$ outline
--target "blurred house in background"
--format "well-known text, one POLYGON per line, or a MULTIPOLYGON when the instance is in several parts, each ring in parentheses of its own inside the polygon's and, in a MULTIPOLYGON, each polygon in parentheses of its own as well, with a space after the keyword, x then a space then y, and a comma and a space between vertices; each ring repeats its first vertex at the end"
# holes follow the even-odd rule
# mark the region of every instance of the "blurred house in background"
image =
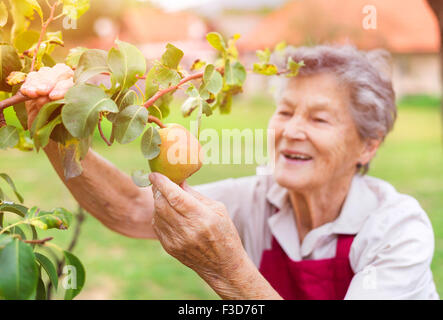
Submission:
MULTIPOLYGON (((183 64, 186 69, 198 58, 211 62, 215 57, 216 52, 206 43, 205 36, 207 32, 217 31, 228 37, 239 32, 242 36, 238 43, 242 61, 250 68, 256 60, 255 49, 272 48, 283 39, 289 44, 297 46, 330 43, 351 43, 364 50, 384 48, 393 54, 392 73, 396 92, 398 97, 411 94, 424 94, 439 95, 441 84, 438 55, 439 47, 439 34, 437 21, 425 0, 386 1, 382 0, 295 0, 289 1, 245 0, 241 2, 214 0, 183 0, 179 2, 151 0, 156 6, 151 3, 124 6, 114 18, 98 17, 94 23, 95 36, 87 39, 85 46, 108 49, 112 46, 116 37, 134 44, 140 48, 148 60, 158 59, 164 51, 166 43, 171 42, 185 52, 183 64)), ((268 78, 251 74, 245 87, 246 92, 262 92, 268 85, 268 78)))
POLYGON ((239 45, 243 52, 249 52, 267 47, 272 48, 281 40, 294 45, 310 45, 328 43, 352 43, 361 49, 368 50, 378 48, 385 48, 393 54, 393 78, 396 92, 398 97, 409 94, 433 94, 438 95, 440 91, 439 53, 439 33, 437 20, 428 6, 425 0, 386 1, 382 0, 354 0, 350 1, 342 0, 327 1, 323 0, 293 0, 268 15, 248 34, 239 41, 239 45), (375 9, 375 29, 368 28, 368 20, 363 20, 368 16, 370 11, 363 11, 375 9))

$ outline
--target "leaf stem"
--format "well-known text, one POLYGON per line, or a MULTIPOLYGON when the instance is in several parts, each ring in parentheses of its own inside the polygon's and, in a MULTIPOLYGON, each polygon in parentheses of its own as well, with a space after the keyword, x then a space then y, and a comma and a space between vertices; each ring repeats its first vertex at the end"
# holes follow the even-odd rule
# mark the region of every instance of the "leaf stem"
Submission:
POLYGON ((100 116, 98 124, 98 128, 100 135, 107 145, 110 146, 112 145, 105 136, 102 129, 101 125, 102 117, 103 116, 101 112, 100 115, 100 116))
POLYGON ((7 226, 8 227, 3 228, 0 232, 0 234, 2 234, 6 231, 18 225, 23 224, 28 222, 25 220, 21 220, 17 222, 7 226))
POLYGON ((53 237, 49 237, 42 239, 28 240, 24 240, 23 242, 31 244, 44 244, 48 241, 54 240, 53 239, 53 237))
POLYGON ((161 120, 154 116, 150 115, 148 117, 148 122, 152 123, 156 123, 160 128, 166 128, 166 127, 161 121, 161 120))

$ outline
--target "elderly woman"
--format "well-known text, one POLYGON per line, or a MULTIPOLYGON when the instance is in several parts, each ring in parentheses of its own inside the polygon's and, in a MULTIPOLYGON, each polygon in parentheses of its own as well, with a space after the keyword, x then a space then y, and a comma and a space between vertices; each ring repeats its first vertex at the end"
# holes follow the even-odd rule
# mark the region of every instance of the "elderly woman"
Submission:
MULTIPOLYGON (((191 188, 185 183, 179 187, 164 176, 154 173, 149 176, 153 187, 138 189, 130 178, 91 150, 83 162, 84 171, 81 176, 64 182, 78 202, 110 229, 131 237, 158 239, 167 252, 200 275, 224 299, 438 299, 430 268, 434 247, 433 230, 427 215, 414 198, 397 192, 388 182, 364 175, 379 146, 393 126, 396 116, 395 98, 391 82, 382 67, 382 52, 363 53, 350 46, 319 46, 310 48, 289 49, 286 54, 296 61, 305 61, 298 77, 286 80, 279 91, 276 109, 268 124, 275 133, 275 167, 273 175, 230 179, 191 188)), ((42 96, 27 103, 30 124, 40 108, 49 98, 60 98, 72 84, 72 79, 54 83, 70 71, 59 67, 51 77, 47 70, 40 71, 40 75, 30 79, 21 92, 30 96, 42 96)), ((60 157, 56 142, 52 142, 44 149, 59 176, 63 179, 60 157)))

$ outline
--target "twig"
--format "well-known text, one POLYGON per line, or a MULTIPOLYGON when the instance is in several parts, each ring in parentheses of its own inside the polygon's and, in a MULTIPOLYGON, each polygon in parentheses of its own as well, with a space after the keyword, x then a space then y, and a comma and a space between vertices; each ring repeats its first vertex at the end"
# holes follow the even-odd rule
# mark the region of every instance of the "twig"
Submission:
POLYGON ((102 130, 101 123, 102 119, 102 115, 100 112, 100 116, 98 124, 98 128, 100 135, 107 145, 110 146, 112 145, 105 136, 102 130))
POLYGON ((0 111, 2 111, 8 107, 13 105, 32 99, 24 95, 19 91, 15 94, 15 95, 7 99, 0 101, 0 111))
MULTIPOLYGON (((166 88, 158 91, 149 99, 147 101, 144 105, 147 109, 148 108, 153 105, 156 101, 164 95, 179 88, 180 86, 189 81, 201 78, 203 77, 204 72, 200 72, 189 76, 182 79, 177 85, 166 88)), ((217 68, 217 72, 223 73, 223 68, 217 68)))
POLYGON ((161 120, 154 116, 150 115, 148 117, 148 122, 152 123, 156 123, 160 128, 166 128, 166 127, 161 121, 161 120))
POLYGON ((31 244, 44 244, 44 243, 53 239, 53 237, 48 237, 43 239, 29 240, 24 240, 23 242, 31 244))
POLYGON ((51 9, 49 18, 47 19, 45 23, 43 23, 39 38, 34 54, 32 61, 30 72, 32 72, 34 70, 36 58, 43 39, 43 37, 46 33, 47 28, 49 24, 53 21, 54 17, 55 10, 59 3, 58 0, 54 5, 50 6, 50 10, 51 9))

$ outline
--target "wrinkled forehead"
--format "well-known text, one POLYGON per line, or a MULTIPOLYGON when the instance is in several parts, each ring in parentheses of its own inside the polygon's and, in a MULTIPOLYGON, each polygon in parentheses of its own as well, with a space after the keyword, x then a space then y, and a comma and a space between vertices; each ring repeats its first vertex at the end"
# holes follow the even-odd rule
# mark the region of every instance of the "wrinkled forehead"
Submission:
POLYGON ((316 106, 317 105, 341 105, 339 106, 348 105, 350 98, 350 94, 348 86, 335 75, 331 73, 321 73, 317 74, 299 76, 291 78, 287 78, 280 82, 280 87, 276 99, 277 104, 283 103, 294 106, 294 105, 301 104, 316 106))

